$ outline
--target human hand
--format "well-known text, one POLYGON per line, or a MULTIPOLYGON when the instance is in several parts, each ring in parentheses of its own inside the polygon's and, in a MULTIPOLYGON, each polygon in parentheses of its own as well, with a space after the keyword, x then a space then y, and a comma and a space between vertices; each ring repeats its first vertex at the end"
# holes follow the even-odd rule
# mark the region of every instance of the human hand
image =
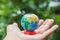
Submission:
POLYGON ((45 40, 45 38, 54 32, 58 27, 58 25, 54 25, 52 28, 51 26, 54 22, 54 20, 52 19, 47 19, 45 22, 42 20, 39 21, 38 28, 34 31, 38 34, 32 35, 27 35, 23 33, 24 31, 23 32, 19 29, 17 24, 15 23, 12 24, 7 26, 7 34, 4 40, 45 40), (50 27, 51 27, 51 28, 50 29, 50 27))

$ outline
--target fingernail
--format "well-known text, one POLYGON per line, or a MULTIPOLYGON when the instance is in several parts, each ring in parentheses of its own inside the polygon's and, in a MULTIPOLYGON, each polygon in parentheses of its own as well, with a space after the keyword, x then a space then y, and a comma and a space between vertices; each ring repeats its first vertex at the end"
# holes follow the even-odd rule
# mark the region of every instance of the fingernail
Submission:
POLYGON ((18 26, 17 25, 16 21, 15 23, 12 24, 14 25, 18 26))
POLYGON ((52 20, 51 18, 50 21, 54 22, 53 18, 52 20))
POLYGON ((54 25, 57 27, 58 27, 58 25, 54 25))

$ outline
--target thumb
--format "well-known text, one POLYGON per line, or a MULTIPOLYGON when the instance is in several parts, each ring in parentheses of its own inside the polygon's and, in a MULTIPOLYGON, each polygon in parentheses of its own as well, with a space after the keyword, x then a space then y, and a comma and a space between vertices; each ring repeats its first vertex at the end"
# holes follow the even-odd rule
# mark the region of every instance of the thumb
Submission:
POLYGON ((7 26, 7 34, 13 34, 20 33, 18 34, 22 33, 20 29, 18 27, 17 23, 14 23, 7 26))

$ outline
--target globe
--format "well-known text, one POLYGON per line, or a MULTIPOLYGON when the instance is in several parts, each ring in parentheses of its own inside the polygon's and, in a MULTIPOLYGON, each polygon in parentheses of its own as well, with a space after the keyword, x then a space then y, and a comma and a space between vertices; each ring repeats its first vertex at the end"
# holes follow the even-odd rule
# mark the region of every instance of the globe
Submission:
POLYGON ((34 14, 25 14, 21 19, 21 24, 24 30, 31 31, 35 31, 33 30, 37 29, 39 19, 38 16, 37 16, 34 14))

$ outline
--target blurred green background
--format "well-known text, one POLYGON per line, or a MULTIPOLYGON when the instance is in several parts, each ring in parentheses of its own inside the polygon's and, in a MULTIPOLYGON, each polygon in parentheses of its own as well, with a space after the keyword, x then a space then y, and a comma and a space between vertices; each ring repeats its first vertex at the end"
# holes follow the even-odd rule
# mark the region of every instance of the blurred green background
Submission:
POLYGON ((17 22, 20 28, 22 29, 20 24, 20 20, 23 15, 29 13, 33 13, 37 15, 40 19, 45 19, 43 20, 51 18, 55 20, 54 24, 58 24, 59 26, 59 27, 53 34, 49 36, 47 40, 60 40, 60 31, 59 33, 60 29, 60 0, 0 0, 0 40, 3 40, 6 34, 6 29, 7 25, 13 23, 13 22, 17 22))

